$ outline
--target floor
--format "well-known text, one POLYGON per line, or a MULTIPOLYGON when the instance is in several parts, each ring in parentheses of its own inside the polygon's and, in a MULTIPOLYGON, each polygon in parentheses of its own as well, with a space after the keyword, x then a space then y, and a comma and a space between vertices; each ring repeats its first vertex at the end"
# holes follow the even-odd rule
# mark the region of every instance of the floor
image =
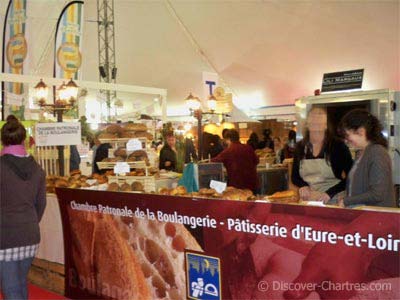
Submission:
MULTIPOLYGON (((35 285, 31 284, 29 284, 29 299, 32 300, 49 300, 68 299, 63 296, 49 291, 43 289, 35 285)), ((0 299, 3 299, 1 293, 0 295, 0 299)))

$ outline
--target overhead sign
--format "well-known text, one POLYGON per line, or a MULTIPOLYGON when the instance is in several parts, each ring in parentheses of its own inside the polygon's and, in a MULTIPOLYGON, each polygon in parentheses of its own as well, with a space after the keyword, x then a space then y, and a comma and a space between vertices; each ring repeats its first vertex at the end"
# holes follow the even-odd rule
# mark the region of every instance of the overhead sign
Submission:
POLYGON ((78 121, 77 123, 38 123, 35 128, 36 146, 46 146, 69 145, 77 145, 81 144, 81 125, 78 121))
POLYGON ((359 70, 354 70, 338 72, 324 74, 323 79, 322 88, 321 92, 328 92, 344 90, 355 89, 361 88, 363 79, 364 69, 357 69, 359 70))

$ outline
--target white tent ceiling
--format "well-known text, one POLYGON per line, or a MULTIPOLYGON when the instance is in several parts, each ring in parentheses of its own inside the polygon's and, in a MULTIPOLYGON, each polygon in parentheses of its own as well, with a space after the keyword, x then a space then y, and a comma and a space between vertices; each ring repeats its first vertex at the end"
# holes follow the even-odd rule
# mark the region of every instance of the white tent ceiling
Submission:
MULTIPOLYGON (((191 90, 202 97, 202 72, 217 72, 226 90, 234 93, 234 101, 240 107, 250 107, 292 104, 296 98, 312 94, 314 90, 321 87, 323 73, 365 68, 363 90, 386 88, 400 90, 400 1, 253 1, 238 0, 224 1, 202 1, 198 0, 158 1, 115 0, 116 60, 118 70, 117 83, 164 88, 168 89, 168 104, 169 114, 186 113, 183 100, 191 90)), ((66 1, 50 0, 28 0, 29 9, 31 52, 29 73, 52 77, 53 40, 56 21, 66 1)), ((83 80, 98 81, 97 24, 96 0, 86 0, 83 48, 83 80)), ((0 0, 1 31, 8 1, 0 0)))

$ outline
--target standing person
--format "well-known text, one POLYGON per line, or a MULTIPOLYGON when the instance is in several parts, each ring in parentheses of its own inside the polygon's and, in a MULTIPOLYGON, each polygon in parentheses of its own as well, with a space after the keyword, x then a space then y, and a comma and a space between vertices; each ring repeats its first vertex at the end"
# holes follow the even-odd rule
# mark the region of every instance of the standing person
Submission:
POLYGON ((231 186, 242 189, 248 189, 252 190, 254 194, 258 194, 259 185, 257 173, 256 169, 259 162, 259 158, 255 154, 254 150, 248 145, 241 144, 239 140, 239 133, 234 129, 230 129, 226 135, 228 146, 227 148, 214 158, 211 159, 212 162, 222 162, 227 170, 228 182, 228 186, 231 186))
POLYGON ((9 116, 1 129, 1 140, 3 147, 0 159, 0 170, 1 174, 0 189, 0 212, 1 216, 0 231, 0 284, 4 299, 28 299, 27 276, 34 257, 39 246, 40 238, 39 223, 43 215, 46 203, 45 173, 32 156, 28 155, 24 146, 26 131, 23 125, 13 116, 9 116))
POLYGON ((259 149, 270 148, 268 149, 274 150, 274 143, 272 138, 271 137, 272 132, 271 131, 270 129, 265 129, 263 132, 264 140, 260 142, 259 147, 259 149))
POLYGON ((273 141, 274 141, 275 159, 275 163, 280 164, 284 159, 283 144, 282 146, 281 139, 278 137, 274 137, 273 141))
POLYGON ((342 119, 339 126, 340 131, 350 145, 357 149, 356 159, 348 177, 347 183, 346 196, 339 199, 339 205, 342 206, 361 205, 359 204, 378 206, 395 207, 395 199, 394 186, 392 176, 392 171, 391 160, 387 150, 388 146, 388 142, 382 133, 382 126, 378 119, 367 111, 362 109, 356 109, 347 113, 342 119))
POLYGON ((294 156, 292 174, 292 180, 293 184, 299 187, 299 195, 302 200, 310 200, 327 202, 339 193, 345 190, 346 184, 346 178, 351 168, 352 164, 351 154, 347 146, 341 141, 335 138, 328 128, 326 109, 314 107, 310 111, 307 118, 307 127, 304 139, 297 144, 294 156))
POLYGON ((75 171, 80 169, 81 158, 76 145, 70 145, 70 172, 75 171))
POLYGON ((228 146, 226 134, 228 133, 230 129, 226 128, 225 127, 222 131, 222 145, 223 149, 226 149, 228 146))
POLYGON ((166 139, 165 143, 160 152, 159 167, 160 170, 163 169, 170 171, 176 171, 177 165, 177 156, 176 143, 176 139, 173 133, 174 132, 168 132, 166 135, 166 139))
POLYGON ((283 149, 283 153, 284 159, 289 158, 293 158, 295 150, 296 144, 296 131, 292 130, 290 130, 288 134, 288 140, 283 149))
POLYGON ((254 150, 258 149, 259 145, 259 140, 258 135, 254 132, 252 132, 248 140, 247 141, 247 145, 250 145, 253 149, 254 150))
POLYGON ((216 156, 224 150, 222 143, 219 136, 217 135, 206 132, 203 132, 203 146, 202 155, 203 159, 205 159, 212 158, 216 156))
POLYGON ((112 148, 112 146, 108 143, 101 143, 99 139, 99 134, 100 136, 101 132, 97 132, 95 136, 94 141, 95 146, 93 146, 93 158, 94 156, 92 168, 93 172, 93 173, 102 174, 106 172, 106 170, 100 170, 98 166, 97 167, 97 162, 101 162, 104 159, 108 157, 108 150, 112 148))

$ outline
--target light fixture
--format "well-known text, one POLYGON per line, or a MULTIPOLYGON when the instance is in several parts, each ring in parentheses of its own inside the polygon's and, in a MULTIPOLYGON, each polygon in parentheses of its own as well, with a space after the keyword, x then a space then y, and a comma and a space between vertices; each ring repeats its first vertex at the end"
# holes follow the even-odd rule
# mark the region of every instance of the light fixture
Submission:
POLYGON ((103 66, 99 66, 99 71, 100 75, 104 80, 107 76, 107 73, 105 67, 103 66))
POLYGON ((199 98, 192 95, 192 93, 190 93, 188 97, 185 98, 185 100, 186 104, 191 111, 195 111, 200 109, 201 105, 201 102, 199 98))
POLYGON ((47 100, 49 90, 47 85, 44 83, 42 79, 40 79, 39 83, 34 87, 35 93, 35 97, 40 105, 42 105, 46 103, 46 98, 47 100))
POLYGON ((115 67, 113 67, 111 71, 111 79, 114 80, 116 79, 117 73, 117 68, 115 67))
MULTIPOLYGON (((47 104, 46 99, 48 92, 48 88, 41 78, 40 81, 34 88, 36 97, 40 106, 43 111, 43 116, 46 112, 50 112, 57 117, 57 122, 63 122, 63 113, 70 110, 74 108, 74 105, 77 98, 78 92, 78 85, 71 79, 66 85, 64 81, 61 86, 57 90, 57 94, 58 98, 56 99, 54 104, 47 104)), ((62 177, 64 174, 64 146, 58 146, 59 173, 62 177)))
POLYGON ((78 94, 78 86, 71 78, 69 82, 67 84, 65 88, 66 88, 66 91, 68 99, 71 103, 75 102, 77 98, 78 94))
POLYGON ((214 112, 216 109, 217 104, 217 100, 213 94, 212 93, 209 97, 207 102, 208 106, 208 108, 212 111, 210 112, 214 112))

